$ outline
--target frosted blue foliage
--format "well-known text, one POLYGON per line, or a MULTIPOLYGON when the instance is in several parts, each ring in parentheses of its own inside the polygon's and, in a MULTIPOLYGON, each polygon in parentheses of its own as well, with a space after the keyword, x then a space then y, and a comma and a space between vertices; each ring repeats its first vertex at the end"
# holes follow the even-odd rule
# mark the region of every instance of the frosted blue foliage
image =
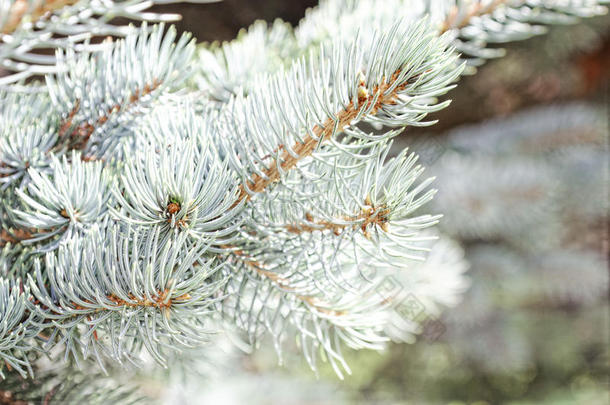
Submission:
POLYGON ((137 151, 123 169, 120 180, 112 192, 119 208, 113 209, 113 216, 126 223, 151 227, 159 227, 164 235, 182 231, 187 232, 192 238, 208 240, 217 245, 225 244, 231 242, 229 236, 234 235, 239 228, 241 222, 235 218, 240 209, 233 206, 237 199, 236 179, 210 145, 198 148, 195 138, 189 141, 177 139, 165 147, 158 149, 150 146, 146 149, 137 151))
POLYGON ((503 56, 505 50, 488 45, 529 38, 545 32, 544 24, 572 24, 579 18, 605 14, 606 10, 602 2, 595 0, 566 1, 562 0, 532 1, 478 0, 474 1, 452 0, 385 0, 381 6, 376 0, 323 0, 318 7, 307 10, 306 15, 294 30, 279 21, 269 26, 261 22, 254 23, 247 31, 241 32, 236 40, 221 45, 201 46, 200 59, 203 63, 195 76, 196 85, 211 102, 227 102, 231 95, 249 91, 261 81, 266 73, 272 73, 291 64, 300 57, 308 58, 319 44, 339 39, 349 44, 357 34, 366 42, 373 40, 375 31, 383 30, 397 22, 405 26, 411 25, 428 15, 432 27, 439 33, 445 32, 469 66, 462 72, 470 74, 488 59, 503 56))
MULTIPOLYGON (((0 87, 9 86, 23 90, 32 90, 31 86, 23 87, 18 83, 34 75, 42 75, 62 71, 62 67, 58 65, 53 51, 71 49, 81 52, 99 51, 100 47, 90 41, 97 37, 126 37, 132 30, 124 21, 129 20, 156 22, 167 22, 180 20, 181 15, 146 11, 150 6, 178 2, 174 0, 154 0, 150 1, 136 0, 68 0, 43 2, 32 0, 1 0, 0 6, 0 67, 13 73, 0 78, 0 87), (40 52, 41 48, 52 52, 40 52), (123 18, 122 22, 116 18, 123 18)), ((190 2, 203 3, 212 2, 218 0, 190 0, 190 2)))
MULTIPOLYGON (((145 7, 167 1, 71 1, 40 16, 33 1, 21 2, 28 8, 18 24, 11 22, 16 0, 0 1, 0 67, 14 73, 0 79, 0 358, 21 374, 34 371, 28 359, 60 351, 69 362, 137 363, 147 355, 162 365, 182 349, 199 347, 213 330, 228 329, 255 347, 269 334, 280 356, 286 339, 296 340, 314 371, 320 361, 329 361, 339 376, 350 371, 341 349, 381 349, 389 340, 412 341, 420 323, 395 317, 393 302, 378 293, 387 277, 395 277, 437 317, 444 307, 456 305, 467 286, 463 251, 450 238, 429 232, 445 213, 445 233, 470 239, 485 237, 506 238, 513 246, 538 246, 522 236, 541 222, 563 211, 560 197, 572 192, 555 186, 561 160, 587 171, 590 148, 581 155, 554 151, 548 162, 485 156, 474 162, 447 154, 433 170, 440 193, 434 206, 432 183, 415 155, 404 150, 388 160, 393 138, 410 126, 433 125, 427 115, 450 105, 438 99, 454 87, 465 67, 499 55, 486 44, 524 38, 542 32, 537 23, 564 23, 605 11, 594 1, 503 2, 407 1, 325 1, 294 30, 284 23, 254 25, 234 42, 197 49, 189 34, 178 36, 174 27, 143 25, 139 28, 109 24, 114 16, 154 21, 174 18, 144 12, 145 7), (91 37, 108 34, 125 38, 93 44, 91 37), (33 53, 38 48, 59 49, 55 56, 33 53), (44 81, 19 81, 43 73, 44 81)), ((593 123, 586 108, 581 118, 565 121, 593 123)), ((599 207, 592 203, 589 215, 595 216, 599 207)), ((573 299, 558 286, 558 294, 573 299)))
POLYGON ((95 227, 83 237, 76 237, 61 244, 57 253, 47 253, 44 262, 37 262, 35 276, 29 276, 34 295, 41 303, 38 312, 55 326, 47 340, 51 344, 56 337, 64 344, 66 352, 82 353, 85 357, 94 356, 103 367, 102 358, 109 357, 121 362, 126 360, 137 362, 139 352, 143 349, 162 365, 165 352, 180 346, 192 346, 205 341, 207 333, 211 332, 209 316, 214 302, 214 295, 225 282, 224 277, 217 277, 221 264, 214 263, 214 259, 201 260, 208 246, 200 243, 194 245, 187 243, 186 233, 171 241, 160 243, 159 231, 145 233, 112 227, 106 236, 99 228, 95 227))
POLYGON ((31 179, 26 188, 15 191, 24 205, 24 209, 16 209, 10 210, 15 218, 15 223, 26 229, 34 228, 38 230, 25 243, 35 243, 41 241, 47 241, 42 250, 55 249, 61 240, 86 232, 93 224, 103 221, 107 214, 109 200, 111 196, 109 190, 110 178, 100 162, 83 162, 79 154, 73 152, 69 162, 65 156, 60 160, 54 157, 51 162, 53 177, 30 168, 28 173, 31 179))
POLYGON ((34 375, 26 354, 33 348, 32 338, 40 331, 40 317, 34 312, 29 311, 27 302, 30 295, 28 286, 24 287, 20 280, 10 281, 0 276, 0 359, 4 364, 0 366, 0 377, 4 378, 5 365, 17 370, 24 378, 27 374, 34 375))
POLYGON ((132 27, 130 35, 115 44, 107 43, 103 50, 98 53, 75 54, 71 49, 59 55, 60 74, 46 76, 47 87, 54 106, 65 117, 59 132, 62 138, 60 143, 68 149, 75 148, 84 149, 89 157, 109 159, 115 153, 122 138, 133 134, 134 119, 142 115, 165 95, 178 89, 190 75, 188 61, 193 57, 194 45, 190 34, 183 34, 176 42, 177 34, 173 26, 165 32, 163 24, 149 29, 145 25, 140 30, 132 27))

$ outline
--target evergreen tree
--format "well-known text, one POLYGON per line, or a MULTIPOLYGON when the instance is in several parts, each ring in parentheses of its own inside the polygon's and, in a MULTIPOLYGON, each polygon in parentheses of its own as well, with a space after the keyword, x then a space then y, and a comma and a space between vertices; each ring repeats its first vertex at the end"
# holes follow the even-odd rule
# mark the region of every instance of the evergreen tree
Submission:
MULTIPOLYGON (((401 315, 401 306, 411 294, 436 316, 443 306, 456 304, 467 284, 460 249, 444 237, 439 243, 433 229, 441 217, 429 204, 435 193, 415 155, 406 151, 388 159, 393 138, 408 126, 433 125, 425 116, 450 104, 438 101, 464 73, 471 73, 485 60, 502 54, 493 44, 526 38, 544 31, 540 24, 565 23, 606 11, 595 1, 384 1, 325 1, 307 14, 295 30, 279 21, 269 26, 257 22, 233 42, 197 46, 189 34, 178 35, 173 27, 143 24, 138 27, 109 24, 115 16, 148 21, 168 21, 175 17, 142 11, 154 2, 39 1, 0 0, 0 67, 12 73, 0 79, 0 376, 7 381, 5 396, 27 402, 35 390, 56 401, 71 398, 72 381, 81 386, 93 376, 75 369, 94 360, 100 369, 112 375, 117 365, 140 364, 147 355, 164 367, 175 353, 203 345, 219 329, 252 348, 269 335, 280 357, 285 340, 296 340, 313 370, 320 359, 329 362, 339 376, 349 370, 341 349, 382 349, 388 340, 410 341, 422 326, 401 315), (47 370, 44 356, 63 357, 66 370, 47 370), (421 265, 431 249, 437 266, 421 265), (40 48, 56 49, 55 57, 37 52, 40 48), (96 36, 124 37, 97 43, 96 36), (401 291, 387 287, 395 279, 401 291)), ((78 393, 91 401, 106 399, 102 382, 78 393)))

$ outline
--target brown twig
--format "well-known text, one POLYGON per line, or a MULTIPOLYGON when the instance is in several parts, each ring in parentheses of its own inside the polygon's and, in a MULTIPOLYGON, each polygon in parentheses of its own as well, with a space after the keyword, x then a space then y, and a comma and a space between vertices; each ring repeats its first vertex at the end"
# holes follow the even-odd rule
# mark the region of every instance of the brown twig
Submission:
MULTIPOLYGON (((147 298, 136 298, 131 292, 128 296, 129 300, 125 300, 117 297, 114 295, 108 295, 106 298, 113 302, 118 307, 129 307, 133 308, 138 307, 154 307, 165 310, 170 308, 175 301, 186 301, 192 298, 189 293, 173 298, 168 298, 169 291, 171 290, 167 289, 162 292, 158 291, 155 297, 151 299, 147 298)), ((73 308, 79 310, 87 309, 89 308, 73 303, 73 308)), ((96 312, 102 311, 102 308, 97 308, 96 312)), ((91 304, 88 300, 84 302, 91 304)))
POLYGON ((330 230, 337 235, 344 229, 351 227, 353 229, 360 228, 366 237, 369 237, 368 227, 372 225, 376 225, 381 227, 386 231, 388 224, 389 209, 384 206, 377 208, 373 207, 368 197, 366 205, 358 214, 351 216, 345 216, 341 218, 341 222, 347 223, 339 223, 326 220, 315 220, 309 212, 305 216, 307 222, 287 225, 286 230, 291 233, 300 234, 300 233, 330 230))
POLYGON ((296 143, 291 149, 293 154, 283 147, 281 156, 271 161, 267 169, 263 170, 264 175, 254 174, 247 185, 242 184, 239 189, 239 194, 234 206, 245 200, 250 200, 253 194, 259 193, 265 190, 267 186, 279 180, 281 172, 285 172, 295 167, 298 162, 313 153, 318 143, 328 141, 335 132, 335 127, 340 132, 354 120, 362 108, 370 108, 370 114, 374 114, 384 105, 394 105, 399 93, 406 88, 406 83, 395 87, 389 94, 384 93, 394 85, 400 74, 400 70, 397 70, 388 81, 374 87, 372 91, 360 86, 358 92, 359 102, 357 107, 352 100, 343 110, 336 114, 337 122, 329 117, 321 126, 317 125, 312 128, 313 135, 305 135, 302 142, 296 143), (378 94, 377 101, 373 101, 378 94))
MULTIPOLYGON (((111 115, 127 108, 136 103, 143 97, 151 93, 161 85, 161 81, 155 78, 152 83, 148 83, 141 89, 136 89, 129 97, 127 105, 116 104, 107 110, 106 114, 102 115, 96 119, 93 124, 86 121, 81 122, 74 127, 74 119, 80 108, 80 99, 76 101, 68 116, 61 122, 58 134, 59 141, 53 150, 60 149, 63 145, 70 149, 84 149, 95 129, 108 121, 111 115)), ((83 160, 91 160, 91 156, 83 156, 83 160)))
MULTIPOLYGON (((258 274, 268 279, 282 290, 288 292, 295 292, 295 288, 291 286, 288 280, 274 272, 265 269, 263 264, 258 261, 253 259, 248 256, 241 250, 236 250, 232 252, 237 259, 244 263, 258 274)), ((345 314, 345 312, 328 309, 329 305, 323 302, 316 297, 297 294, 293 296, 300 300, 317 311, 332 316, 340 316, 345 314)))
MULTIPOLYGON (((311 155, 319 143, 327 141, 335 132, 336 127, 340 133, 357 116, 360 109, 351 101, 345 108, 336 114, 337 121, 329 118, 321 126, 317 125, 312 128, 313 135, 305 134, 303 142, 296 143, 291 149, 294 153, 291 153, 283 146, 277 150, 282 150, 282 155, 277 159, 273 159, 267 168, 263 170, 263 175, 253 174, 251 181, 240 186, 238 199, 234 202, 234 206, 245 200, 250 200, 254 194, 262 192, 266 187, 280 179, 280 173, 285 172, 295 167, 298 162, 304 158, 311 155)), ((374 87, 371 92, 364 86, 362 79, 358 91, 359 104, 364 104, 361 108, 370 108, 370 114, 375 114, 378 109, 384 105, 395 105, 398 93, 406 88, 406 84, 397 86, 388 94, 383 94, 392 87, 399 76, 401 70, 397 70, 388 81, 374 87), (374 95, 380 95, 373 105, 374 95)), ((475 3, 463 19, 458 23, 457 27, 462 28, 467 25, 473 17, 480 16, 491 13, 500 6, 504 4, 509 0, 494 0, 490 5, 483 7, 482 3, 475 3)), ((440 35, 452 28, 458 15, 458 10, 456 6, 449 14, 440 29, 440 35)))
MULTIPOLYGON (((315 125, 313 129, 314 136, 306 135, 303 142, 295 144, 292 149, 296 157, 282 145, 276 151, 282 151, 281 158, 272 160, 268 169, 263 171, 265 176, 254 174, 252 180, 247 187, 243 184, 239 187, 239 194, 234 206, 245 200, 249 200, 252 196, 246 188, 256 193, 261 192, 268 186, 279 179, 280 175, 279 167, 283 171, 287 171, 295 167, 298 161, 312 154, 319 142, 327 141, 335 132, 336 127, 340 132, 356 117, 361 109, 368 108, 371 114, 375 114, 383 105, 394 105, 399 92, 406 88, 407 83, 395 87, 389 94, 385 94, 387 90, 393 86, 398 78, 401 71, 397 69, 388 81, 376 86, 371 92, 365 87, 363 77, 360 80, 358 91, 358 108, 352 101, 341 111, 337 115, 338 125, 330 118, 326 120, 322 126, 315 125), (379 96, 374 103, 375 96, 379 96)), ((233 253, 236 258, 246 264, 260 275, 268 279, 285 291, 294 291, 293 287, 281 276, 264 268, 263 264, 249 257, 241 250, 234 250, 233 253)), ((385 208, 378 210, 370 207, 348 220, 363 220, 360 224, 350 226, 360 226, 364 233, 368 236, 367 227, 372 224, 380 224, 385 227, 388 212, 385 208)), ((304 224, 288 225, 287 230, 294 233, 309 232, 316 230, 329 229, 336 233, 348 225, 342 225, 334 224, 329 221, 315 221, 310 214, 306 214, 307 221, 315 226, 304 224)), ((344 315, 344 311, 336 311, 328 309, 328 305, 319 301, 318 297, 299 295, 294 296, 319 312, 335 316, 344 315)), ((371 205, 367 197, 367 205, 371 205)))

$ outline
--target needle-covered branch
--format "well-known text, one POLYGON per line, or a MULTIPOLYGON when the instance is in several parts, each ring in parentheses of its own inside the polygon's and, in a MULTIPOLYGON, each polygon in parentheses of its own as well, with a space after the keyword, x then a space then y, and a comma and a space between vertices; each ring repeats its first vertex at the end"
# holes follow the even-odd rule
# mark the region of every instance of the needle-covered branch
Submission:
MULTIPOLYGON (((100 51, 100 47, 96 43, 95 38, 114 37, 125 37, 132 31, 125 21, 164 22, 177 21, 182 17, 177 14, 159 14, 146 10, 156 4, 167 4, 168 0, 107 0, 103 1, 91 0, 0 0, 0 68, 12 73, 0 78, 0 89, 4 87, 20 90, 24 89, 20 82, 33 76, 62 72, 63 68, 54 55, 55 51, 70 49, 80 52, 100 51)), ((218 0, 189 0, 193 2, 204 3, 218 0)), ((43 86, 27 86, 43 92, 43 86)))
MULTIPOLYGON (((0 370, 26 375, 34 370, 31 359, 61 351, 69 362, 96 359, 99 365, 137 363, 145 355, 165 366, 170 353, 201 345, 221 323, 244 334, 246 341, 256 346, 264 335, 271 336, 280 356, 285 340, 297 340, 312 369, 325 358, 340 375, 349 369, 340 351, 345 347, 379 349, 391 339, 410 342, 420 326, 416 320, 405 320, 397 310, 401 300, 411 293, 435 316, 445 306, 455 305, 466 284, 462 251, 454 243, 427 230, 438 223, 443 212, 461 204, 477 210, 477 188, 429 209, 435 191, 415 155, 402 151, 391 158, 392 139, 409 126, 431 125, 426 116, 450 105, 437 99, 453 87, 466 66, 499 54, 486 45, 524 38, 540 32, 539 23, 563 23, 604 11, 596 1, 487 0, 471 2, 450 0, 326 1, 309 13, 295 30, 283 23, 257 24, 233 42, 197 51, 188 33, 178 38, 174 27, 124 27, 107 24, 113 16, 156 18, 141 11, 151 3, 136 0, 96 3, 86 0, 55 10, 60 3, 28 2, 31 21, 14 22, 22 0, 0 0, 0 67, 18 73, 0 80, 0 86, 34 74, 50 72, 43 82, 23 83, 0 92, 0 370), (93 46, 86 42, 93 34, 126 36, 93 46), (40 44, 61 49, 56 57, 32 53, 40 44), (387 280, 398 280, 402 292, 389 296, 383 293, 387 280)), ((455 214, 446 221, 459 235, 482 227, 455 214)), ((456 173, 439 168, 441 192, 452 192, 456 173)), ((496 175, 494 185, 484 180, 475 185, 497 190, 501 198, 511 181, 496 175)), ((513 172, 532 182, 531 200, 545 202, 531 173, 513 172)), ((447 158, 448 167, 485 172, 490 163, 467 168, 447 158)), ((489 235, 507 226, 490 222, 489 235)), ((491 149, 503 148, 499 140, 491 149)))
POLYGON ((118 361, 137 361, 137 355, 143 347, 161 364, 166 350, 175 349, 175 344, 191 346, 205 341, 207 333, 211 331, 211 313, 216 294, 226 281, 219 271, 222 265, 214 263, 214 258, 205 259, 206 245, 189 243, 184 234, 172 241, 161 243, 159 231, 146 233, 115 227, 105 235, 98 229, 94 229, 83 238, 76 238, 61 245, 57 253, 47 253, 44 263, 36 262, 36 276, 28 278, 36 301, 31 307, 54 326, 49 331, 48 342, 53 343, 57 339, 65 345, 66 352, 82 353, 86 357, 92 355, 103 365, 102 354, 118 361))

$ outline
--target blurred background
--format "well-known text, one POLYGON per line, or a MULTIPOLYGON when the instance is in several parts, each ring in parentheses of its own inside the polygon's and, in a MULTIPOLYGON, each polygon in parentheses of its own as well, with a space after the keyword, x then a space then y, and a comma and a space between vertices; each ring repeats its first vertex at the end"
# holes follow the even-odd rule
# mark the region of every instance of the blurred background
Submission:
MULTIPOLYGON (((610 404, 609 388, 608 219, 608 96, 610 73, 610 17, 604 16, 571 26, 551 28, 547 35, 505 46, 508 54, 481 67, 476 75, 462 78, 459 86, 448 94, 453 104, 433 116, 440 123, 428 128, 410 128, 396 141, 397 150, 407 147, 419 154, 429 174, 437 177, 434 210, 444 214, 440 232, 458 241, 465 252, 471 283, 462 303, 435 320, 435 329, 412 344, 392 345, 384 353, 364 352, 345 353, 354 373, 341 382, 330 369, 322 369, 318 378, 312 373, 296 350, 287 356, 281 368, 270 344, 249 357, 235 350, 221 338, 201 360, 197 355, 185 368, 189 377, 171 376, 173 383, 163 389, 149 383, 151 393, 169 403, 282 404, 400 403, 411 404, 610 404)), ((295 24, 316 1, 256 1, 225 0, 221 3, 201 5, 169 5, 164 10, 183 14, 179 29, 193 32, 200 41, 230 40, 255 20, 280 18, 295 24)))

